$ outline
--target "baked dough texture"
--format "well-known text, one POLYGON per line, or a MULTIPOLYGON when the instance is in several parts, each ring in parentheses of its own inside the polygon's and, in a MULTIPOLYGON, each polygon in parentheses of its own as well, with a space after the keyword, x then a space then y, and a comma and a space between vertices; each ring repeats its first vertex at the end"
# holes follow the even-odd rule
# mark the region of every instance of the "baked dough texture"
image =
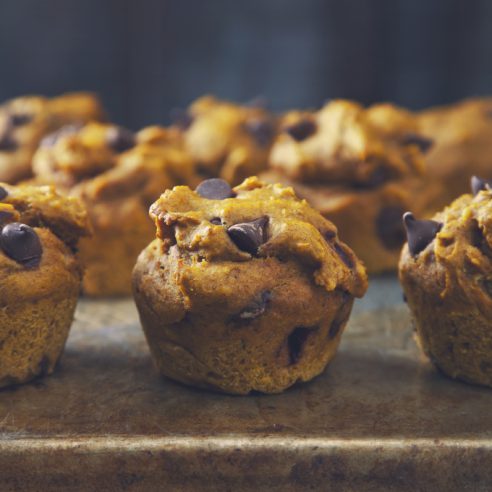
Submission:
POLYGON ((11 186, 0 182, 0 387, 27 382, 38 376, 52 373, 61 355, 69 332, 81 286, 82 267, 75 253, 78 238, 89 233, 87 216, 82 205, 77 199, 60 197, 51 187, 11 186))
POLYGON ((415 321, 416 335, 422 350, 439 369, 450 377, 477 384, 492 386, 492 330, 490 321, 492 314, 492 194, 489 190, 479 191, 475 197, 470 194, 464 194, 432 219, 441 227, 437 234, 429 234, 429 221, 416 221, 411 239, 417 240, 418 250, 411 252, 406 244, 403 249, 399 267, 400 280, 415 321))
POLYGON ((201 185, 194 191, 187 187, 177 187, 164 193, 150 208, 157 227, 157 237, 140 255, 133 274, 134 295, 155 365, 162 374, 189 385, 235 394, 247 394, 251 392, 278 393, 299 381, 307 381, 320 374, 334 356, 355 297, 361 297, 368 286, 364 268, 350 248, 338 239, 336 228, 303 200, 298 199, 291 188, 264 184, 253 176, 233 189, 228 198, 222 185, 216 199, 201 185))
POLYGON ((268 171, 260 175, 262 179, 274 183, 278 182, 294 187, 298 195, 306 200, 337 226, 341 239, 351 246, 372 274, 396 269, 401 248, 405 238, 401 217, 404 211, 412 208, 412 198, 407 181, 422 175, 424 168, 423 154, 432 143, 419 133, 417 121, 412 113, 389 104, 380 104, 365 108, 354 102, 343 100, 336 100, 328 103, 318 112, 292 111, 283 117, 280 129, 271 152, 268 171))
POLYGON ((135 134, 129 130, 113 125, 93 122, 81 127, 75 126, 62 127, 59 131, 45 138, 32 160, 36 182, 53 184, 65 194, 80 198, 87 208, 94 232, 92 237, 81 240, 79 245, 81 258, 86 267, 83 285, 83 292, 90 296, 108 296, 129 295, 131 291, 131 272, 138 255, 154 236, 154 227, 148 216, 148 206, 159 196, 161 191, 179 184, 191 184, 196 182, 192 162, 182 148, 180 141, 175 132, 158 127, 148 127, 135 134))
POLYGON ((101 104, 94 94, 81 92, 79 93, 70 93, 50 99, 40 96, 23 96, 3 103, 0 107, 0 181, 11 183, 16 183, 31 177, 31 163, 33 155, 43 137, 63 126, 71 123, 78 124, 94 120, 101 120, 105 118, 105 114, 101 104))

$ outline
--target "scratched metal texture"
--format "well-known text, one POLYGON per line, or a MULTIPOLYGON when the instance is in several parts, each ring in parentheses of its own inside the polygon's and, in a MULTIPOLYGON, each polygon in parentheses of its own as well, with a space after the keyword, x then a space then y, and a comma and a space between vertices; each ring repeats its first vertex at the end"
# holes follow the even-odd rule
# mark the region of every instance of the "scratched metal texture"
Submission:
POLYGON ((394 277, 373 278, 368 296, 357 304, 337 356, 322 376, 307 384, 293 388, 282 395, 235 397, 194 390, 159 377, 153 369, 132 301, 81 301, 62 362, 55 375, 18 388, 0 391, 0 491, 23 491, 120 490, 141 491, 162 490, 330 490, 378 491, 492 490, 492 391, 445 379, 421 357, 414 342, 409 315, 394 277))

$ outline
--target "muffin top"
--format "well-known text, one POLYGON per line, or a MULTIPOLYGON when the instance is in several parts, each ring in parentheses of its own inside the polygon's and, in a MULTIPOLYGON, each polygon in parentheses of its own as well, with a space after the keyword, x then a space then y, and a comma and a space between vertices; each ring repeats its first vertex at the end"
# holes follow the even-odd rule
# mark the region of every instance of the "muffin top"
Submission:
POLYGON ((83 126, 71 125, 63 127, 56 132, 44 138, 33 159, 33 168, 37 182, 53 184, 62 190, 91 201, 107 201, 135 194, 140 195, 147 206, 157 197, 163 188, 169 188, 177 184, 194 183, 194 174, 191 160, 180 146, 180 142, 172 132, 158 127, 149 127, 135 134, 129 130, 115 125, 91 122, 83 126))
POLYGON ((70 122, 84 122, 92 120, 99 120, 104 118, 104 112, 99 101, 94 95, 87 93, 73 93, 50 99, 39 96, 25 96, 10 100, 0 106, 0 179, 12 182, 30 176, 30 160, 41 139, 45 135, 70 122))
POLYGON ((39 236, 47 229, 74 251, 80 237, 90 234, 90 228, 86 212, 82 204, 78 199, 71 197, 64 197, 58 194, 53 187, 45 186, 32 186, 24 185, 16 186, 0 183, 0 265, 14 263, 26 268, 33 268, 39 265, 43 254, 43 250, 39 236))
POLYGON ((292 111, 285 114, 282 120, 281 127, 270 154, 270 166, 294 180, 305 182, 325 182, 329 184, 366 188, 372 188, 390 180, 421 173, 423 169, 423 153, 431 146, 431 141, 419 133, 416 118, 409 112, 389 104, 377 104, 366 109, 354 102, 334 99, 317 112, 292 111))
POLYGON ((443 297, 456 288, 462 289, 467 297, 484 301, 490 304, 492 292, 492 192, 486 182, 476 178, 472 180, 474 194, 466 194, 457 199, 431 220, 418 220, 406 213, 405 219, 408 241, 402 252, 401 267, 404 263, 406 267, 421 266, 428 272, 428 266, 432 265, 445 275, 441 288, 443 297))
POLYGON ((268 153, 274 136, 275 128, 275 121, 273 115, 260 106, 249 105, 239 105, 217 99, 211 96, 204 96, 195 101, 185 112, 181 111, 175 114, 175 127, 180 129, 186 149, 196 163, 199 170, 204 177, 219 176, 233 184, 237 184, 247 177, 259 173, 267 164, 268 153))
POLYGON ((253 176, 245 180, 242 184, 231 189, 227 183, 220 179, 210 179, 202 182, 194 192, 189 187, 179 186, 167 191, 151 206, 150 213, 157 226, 157 236, 162 240, 163 252, 168 253, 172 247, 177 247, 181 255, 186 256, 193 262, 250 261, 258 258, 275 257, 283 261, 291 259, 298 262, 313 271, 315 283, 330 291, 340 289, 356 296, 362 296, 367 288, 367 280, 364 268, 350 248, 338 239, 336 227, 308 205, 307 201, 298 199, 291 188, 278 185, 266 185, 253 176))

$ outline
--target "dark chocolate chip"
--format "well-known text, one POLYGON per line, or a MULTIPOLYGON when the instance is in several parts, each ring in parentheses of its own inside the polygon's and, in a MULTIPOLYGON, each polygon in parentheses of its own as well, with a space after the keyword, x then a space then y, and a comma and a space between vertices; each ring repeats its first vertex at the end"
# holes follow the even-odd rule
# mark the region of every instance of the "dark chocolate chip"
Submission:
POLYGON ((268 221, 268 217, 262 217, 251 222, 239 223, 228 228, 227 232, 230 238, 239 249, 247 252, 253 255, 256 255, 259 247, 266 241, 266 228, 268 221))
POLYGON ((42 253, 42 247, 38 236, 34 230, 26 224, 18 223, 11 223, 3 227, 0 236, 0 247, 4 252, 8 256, 19 263, 21 263, 28 267, 34 267, 38 265, 41 259, 42 253))
POLYGON ((338 310, 335 317, 330 326, 328 333, 328 339, 334 339, 345 325, 350 315, 352 304, 353 302, 345 301, 338 310))
POLYGON ((222 225, 222 221, 221 218, 217 217, 213 217, 215 218, 210 219, 210 222, 215 225, 222 225))
POLYGON ((15 113, 9 115, 9 120, 12 126, 19 127, 17 126, 22 126, 29 123, 33 119, 33 115, 28 113, 19 113, 15 114, 15 113))
POLYGON ((289 135, 297 141, 302 141, 314 134, 317 130, 317 126, 315 122, 310 119, 303 119, 298 122, 287 127, 285 130, 289 135))
POLYGON ((287 342, 289 357, 289 365, 293 365, 297 363, 300 359, 302 355, 303 349, 307 340, 309 336, 316 328, 296 327, 291 333, 288 337, 287 342))
POLYGON ((41 144, 42 147, 51 147, 56 144, 58 140, 66 136, 75 134, 82 128, 82 124, 78 123, 74 123, 72 124, 66 125, 62 127, 58 130, 48 135, 42 139, 41 144))
POLYGON ((0 200, 4 200, 8 195, 8 193, 6 189, 0 186, 0 200))
POLYGON ((414 133, 409 133, 403 137, 402 141, 403 145, 417 145, 423 153, 428 152, 435 142, 430 138, 414 133))
POLYGON ((175 108, 171 110, 170 115, 171 119, 177 127, 178 127, 182 130, 187 130, 192 124, 194 120, 194 116, 186 110, 179 108, 175 108))
POLYGON ((17 148, 17 144, 13 137, 12 136, 9 131, 5 130, 0 136, 0 151, 8 152, 13 151, 17 148))
POLYGON ((198 185, 195 191, 203 198, 210 199, 221 200, 234 197, 235 195, 230 185, 225 180, 218 178, 212 178, 203 181, 198 185))
POLYGON ((365 182, 358 183, 356 187, 365 188, 375 188, 383 184, 393 177, 389 170, 383 167, 378 167, 372 174, 365 182))
POLYGON ((407 297, 405 293, 402 293, 402 301, 405 303, 409 302, 408 301, 407 297))
POLYGON ((375 225, 377 234, 384 246, 390 250, 399 249, 404 243, 406 238, 405 231, 401 218, 404 212, 403 208, 396 206, 388 206, 383 208, 382 208, 376 218, 375 225))
POLYGON ((108 130, 107 137, 107 142, 110 147, 116 152, 121 153, 126 151, 134 147, 136 143, 134 133, 126 128, 120 127, 113 127, 108 130))
POLYGON ((248 306, 241 311, 238 315, 234 316, 234 319, 241 321, 246 322, 252 321, 260 316, 265 312, 267 307, 271 300, 272 296, 270 291, 266 290, 260 293, 248 306))
POLYGON ((433 241, 437 234, 442 228, 443 224, 433 220, 416 220, 411 212, 406 212, 403 216, 403 221, 406 231, 409 251, 412 256, 416 256, 428 246, 433 241))
POLYGON ((274 133, 274 129, 272 124, 270 121, 263 119, 250 119, 244 123, 244 127, 249 134, 253 137, 259 146, 264 147, 268 146, 272 140, 274 133))
POLYGON ((334 231, 330 230, 329 230, 325 232, 324 231, 323 235, 326 241, 329 242, 335 238, 336 237, 336 233, 334 231))
POLYGON ((342 260, 349 268, 353 268, 354 267, 354 263, 352 259, 342 246, 338 243, 334 243, 334 248, 338 255, 342 260))
POLYGON ((470 183, 471 185, 471 189, 474 196, 476 196, 480 191, 489 190, 491 189, 492 185, 492 181, 482 179, 476 176, 472 176, 470 183))

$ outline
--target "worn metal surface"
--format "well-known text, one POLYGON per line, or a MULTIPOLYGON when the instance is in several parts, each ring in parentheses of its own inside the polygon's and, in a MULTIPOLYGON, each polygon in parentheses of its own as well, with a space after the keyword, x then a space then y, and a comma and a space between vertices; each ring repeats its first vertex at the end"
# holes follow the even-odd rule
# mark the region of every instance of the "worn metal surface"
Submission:
POLYGON ((0 391, 0 490, 283 490, 300 490, 308 488, 319 490, 492 490, 492 391, 447 380, 420 357, 413 341, 408 314, 395 279, 385 278, 373 282, 368 297, 358 304, 335 360, 321 378, 277 396, 232 397, 195 390, 161 379, 154 371, 131 301, 81 302, 62 363, 55 375, 20 388, 0 391))

